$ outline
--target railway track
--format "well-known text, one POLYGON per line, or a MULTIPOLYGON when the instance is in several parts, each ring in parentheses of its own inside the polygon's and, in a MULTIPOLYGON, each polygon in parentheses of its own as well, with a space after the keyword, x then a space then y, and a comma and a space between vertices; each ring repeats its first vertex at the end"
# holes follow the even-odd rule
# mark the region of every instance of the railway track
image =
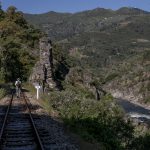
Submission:
POLYGON ((23 92, 21 96, 19 99, 15 99, 13 95, 13 93, 9 103, 7 109, 6 107, 6 111, 3 110, 2 114, 1 112, 1 117, 3 120, 1 125, 0 136, 0 150, 44 150, 44 147, 42 143, 38 132, 33 119, 27 100, 24 95, 23 92))
POLYGON ((7 104, 3 105, 0 106, 0 150, 77 150, 77 148, 73 145, 67 142, 65 138, 62 135, 61 129, 57 128, 57 126, 54 121, 53 122, 50 118, 51 122, 48 124, 53 128, 49 131, 46 127, 45 129, 44 124, 41 120, 41 116, 32 113, 32 110, 34 110, 34 107, 39 107, 37 106, 32 105, 27 97, 26 98, 23 92, 22 93, 20 98, 16 98, 13 93, 9 101, 7 99, 7 104))

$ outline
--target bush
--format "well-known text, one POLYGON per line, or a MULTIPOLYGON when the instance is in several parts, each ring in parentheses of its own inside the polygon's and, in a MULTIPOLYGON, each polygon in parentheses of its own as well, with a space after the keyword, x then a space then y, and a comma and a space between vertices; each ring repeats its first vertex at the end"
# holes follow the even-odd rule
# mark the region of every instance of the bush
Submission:
POLYGON ((0 88, 0 99, 2 99, 6 94, 6 90, 2 88, 0 88))
POLYGON ((150 133, 146 133, 145 135, 142 135, 134 139, 130 147, 130 149, 142 150, 146 150, 149 149, 150 145, 150 133))
MULTIPOLYGON (((108 99, 104 98, 105 99, 100 101, 102 102, 93 101, 95 100, 85 99, 81 100, 75 99, 71 102, 68 101, 66 104, 64 104, 61 110, 61 114, 66 124, 67 124, 77 132, 80 133, 85 136, 86 134, 86 139, 95 139, 100 142, 103 142, 106 148, 109 149, 120 149, 118 150, 125 148, 131 140, 133 132, 133 127, 130 122, 126 122, 123 118, 123 114, 122 112, 112 99, 108 99)), ((105 97, 109 97, 108 95, 105 97)))
POLYGON ((117 77, 119 75, 117 73, 114 73, 107 75, 105 79, 105 83, 111 81, 117 77))
POLYGON ((23 83, 23 88, 28 89, 32 94, 36 94, 36 90, 34 86, 31 84, 27 82, 25 83, 23 83))
POLYGON ((87 140, 94 141, 92 140, 96 140, 99 142, 103 142, 106 148, 109 149, 117 149, 115 150, 125 149, 129 144, 132 138, 133 131, 133 127, 131 123, 123 119, 124 115, 123 111, 121 110, 113 99, 113 98, 110 94, 106 94, 100 101, 97 101, 88 97, 88 98, 82 94, 78 90, 73 88, 74 87, 70 87, 65 90, 66 91, 58 92, 58 91, 50 93, 50 95, 45 97, 44 95, 44 99, 46 108, 47 108, 50 112, 51 108, 57 110, 60 114, 66 124, 74 131, 78 133, 87 140), (49 107, 46 105, 50 105, 49 107))

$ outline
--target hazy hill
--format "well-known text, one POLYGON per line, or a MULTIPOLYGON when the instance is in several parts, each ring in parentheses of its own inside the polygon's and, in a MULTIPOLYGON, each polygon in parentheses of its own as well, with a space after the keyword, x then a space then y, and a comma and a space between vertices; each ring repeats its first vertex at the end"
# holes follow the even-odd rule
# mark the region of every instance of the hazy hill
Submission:
POLYGON ((128 7, 123 7, 118 10, 117 11, 118 14, 133 15, 145 14, 149 14, 149 12, 136 8, 128 7))
POLYGON ((115 11, 108 9, 100 8, 96 8, 96 9, 72 14, 68 13, 63 13, 49 12, 44 14, 36 15, 25 14, 25 17, 30 23, 39 27, 48 33, 51 38, 56 40, 60 39, 67 38, 76 34, 84 32, 94 31, 98 31, 102 30, 108 26, 113 26, 121 22, 128 20, 128 16, 129 17, 137 15, 145 15, 150 13, 148 12, 134 8, 120 8, 119 10, 115 11))

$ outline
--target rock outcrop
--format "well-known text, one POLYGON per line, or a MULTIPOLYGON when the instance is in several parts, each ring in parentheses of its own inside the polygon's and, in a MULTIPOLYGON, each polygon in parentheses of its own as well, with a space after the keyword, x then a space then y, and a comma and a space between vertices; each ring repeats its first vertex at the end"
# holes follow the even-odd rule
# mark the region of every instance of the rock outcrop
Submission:
POLYGON ((38 61, 33 69, 33 72, 30 77, 30 82, 32 82, 34 84, 38 84, 42 86, 43 90, 44 91, 48 91, 56 88, 56 83, 54 79, 53 66, 53 58, 52 47, 52 43, 50 39, 46 37, 42 37, 44 38, 41 38, 39 43, 40 53, 40 60, 38 61))

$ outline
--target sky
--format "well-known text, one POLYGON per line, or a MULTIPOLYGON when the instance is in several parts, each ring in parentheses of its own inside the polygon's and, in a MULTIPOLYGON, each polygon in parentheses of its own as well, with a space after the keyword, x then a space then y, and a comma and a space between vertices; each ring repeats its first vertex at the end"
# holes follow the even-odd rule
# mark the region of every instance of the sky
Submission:
POLYGON ((115 10, 121 7, 127 6, 128 7, 135 7, 140 8, 147 11, 150 11, 150 0, 0 0, 2 4, 2 7, 5 11, 9 5, 17 6, 16 7, 19 11, 23 11, 25 13, 37 14, 44 13, 49 11, 64 12, 70 12, 72 13, 81 11, 88 10, 100 7, 101 8, 107 8, 115 10))

